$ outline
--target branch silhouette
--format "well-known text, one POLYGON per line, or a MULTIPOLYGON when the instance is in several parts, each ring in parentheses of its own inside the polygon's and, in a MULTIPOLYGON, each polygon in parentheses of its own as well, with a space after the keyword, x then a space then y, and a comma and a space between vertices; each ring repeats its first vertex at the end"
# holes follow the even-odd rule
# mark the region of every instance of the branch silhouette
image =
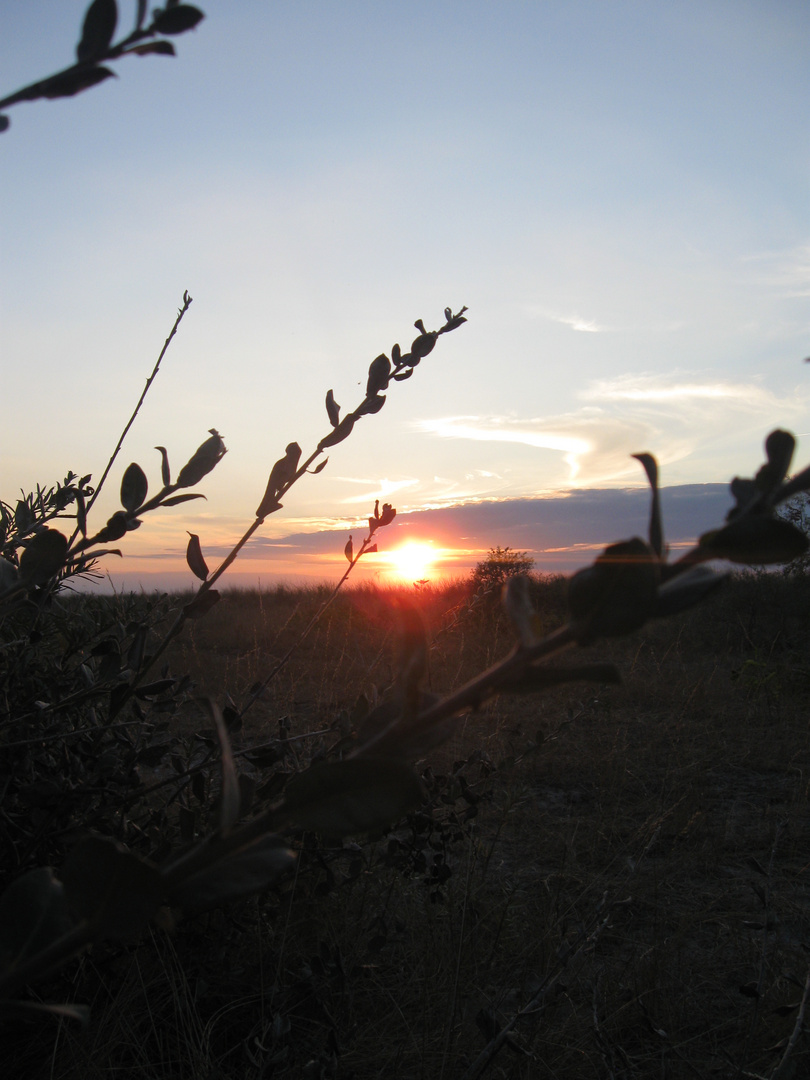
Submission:
MULTIPOLYGON (((116 75, 103 65, 127 55, 145 56, 150 55, 175 56, 174 45, 165 37, 178 35, 194 28, 205 16, 197 7, 168 0, 165 9, 154 9, 151 22, 146 27, 147 0, 138 0, 135 26, 132 32, 116 44, 112 44, 118 21, 117 0, 93 0, 86 12, 76 50, 77 61, 58 72, 28 85, 0 100, 0 110, 23 102, 74 96, 116 75)), ((0 133, 11 127, 8 117, 0 113, 0 133)))

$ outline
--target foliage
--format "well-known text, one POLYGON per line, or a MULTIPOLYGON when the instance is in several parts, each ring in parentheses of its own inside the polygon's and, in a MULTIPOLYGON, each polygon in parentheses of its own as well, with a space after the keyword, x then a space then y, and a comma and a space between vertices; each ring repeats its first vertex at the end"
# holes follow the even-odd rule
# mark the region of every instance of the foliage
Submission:
MULTIPOLYGON (((131 33, 114 45, 113 40, 118 21, 117 0, 93 0, 86 12, 76 50, 77 62, 64 69, 0 99, 0 109, 8 108, 21 102, 74 96, 115 76, 115 72, 103 65, 126 56, 175 56, 174 44, 165 38, 192 30, 205 16, 198 8, 173 0, 167 0, 166 8, 154 8, 151 22, 146 26, 148 0, 137 0, 135 26, 131 33)), ((11 124, 8 117, 0 113, 0 132, 7 130, 11 124)))
MULTIPOLYGON (((17 878, 0 900, 16 921, 7 929, 5 974, 0 976, 0 993, 10 994, 99 939, 131 938, 168 906, 196 911, 267 889, 297 858, 286 836, 301 829, 340 836, 379 831, 427 798, 424 784, 411 764, 445 742, 455 730, 458 716, 498 694, 533 694, 570 681, 619 682, 614 664, 550 664, 546 662, 567 647, 631 633, 654 617, 665 617, 693 606, 719 585, 722 576, 700 564, 722 557, 738 563, 778 563, 808 550, 807 537, 775 514, 777 507, 810 484, 810 469, 787 481, 794 441, 789 433, 775 430, 766 441, 766 462, 753 480, 732 480, 735 503, 726 524, 707 533, 674 564, 666 563, 654 458, 638 454, 653 489, 648 542, 637 538, 614 544, 568 583, 568 622, 545 635, 525 575, 507 575, 503 602, 518 641, 508 657, 443 698, 424 691, 429 645, 418 608, 399 602, 395 683, 382 701, 357 715, 354 735, 325 761, 300 762, 263 786, 266 796, 251 813, 256 784, 240 781, 228 733, 241 725, 244 712, 231 703, 205 702, 214 734, 201 758, 171 739, 152 741, 167 731, 148 719, 141 703, 173 712, 187 686, 164 669, 161 678, 148 684, 145 677, 188 620, 203 617, 220 597, 210 589, 268 515, 281 508, 280 500, 325 449, 346 438, 359 418, 382 407, 390 380, 408 377, 441 335, 466 321, 446 308, 444 327, 429 334, 417 320, 419 335, 408 354, 392 348, 393 364, 383 353, 370 364, 365 400, 342 421, 330 391, 326 409, 332 429, 303 463, 299 446, 293 442, 273 467, 254 521, 214 573, 209 573, 198 538, 193 536, 186 559, 202 585, 153 646, 148 619, 135 619, 99 637, 99 626, 64 650, 68 629, 50 615, 65 579, 86 567, 87 551, 138 526, 145 513, 187 498, 174 493, 199 481, 216 466, 226 449, 215 429, 172 481, 167 451, 160 447, 162 488, 150 501, 145 472, 133 462, 123 473, 120 509, 98 533, 87 532, 86 481, 73 488, 76 526, 72 539, 47 524, 67 509, 69 498, 47 490, 24 500, 5 531, 4 555, 10 582, 2 597, 7 618, 5 700, 11 705, 3 719, 7 750, 20 754, 30 767, 8 770, 7 784, 22 836, 13 838, 11 854, 20 869, 41 856, 43 835, 50 841, 49 859, 61 834, 101 822, 110 830, 106 804, 115 791, 114 813, 143 799, 136 764, 170 753, 178 795, 188 786, 205 807, 211 797, 210 762, 218 757, 221 783, 207 814, 214 827, 198 838, 195 813, 177 819, 186 846, 174 849, 163 817, 157 852, 124 827, 122 838, 89 837, 71 850, 55 880, 34 869, 17 878), (86 799, 88 759, 111 770, 88 787, 103 794, 100 800, 86 799), (26 806, 45 811, 45 824, 26 820, 26 806), (111 723, 130 704, 133 721, 111 723), (37 733, 18 739, 21 729, 37 733)), ((378 529, 394 519, 393 507, 377 505, 358 559, 378 529)), ((347 543, 349 570, 357 560, 347 543)))
MULTIPOLYGON (((175 674, 169 660, 183 633, 212 615, 222 597, 214 586, 298 480, 327 466, 326 452, 348 438, 359 421, 382 410, 392 383, 406 381, 443 335, 465 324, 465 309, 445 309, 443 325, 429 332, 422 321, 407 353, 397 344, 370 362, 363 400, 343 416, 330 388, 324 399, 329 429, 308 455, 293 441, 273 465, 252 520, 221 564, 210 571, 200 536, 190 535, 186 563, 199 584, 190 599, 84 598, 69 595, 70 582, 120 550, 110 547, 141 526, 147 514, 205 496, 189 491, 217 466, 227 448, 214 427, 174 478, 167 449, 160 446, 160 485, 150 499, 146 471, 134 461, 122 472, 119 510, 93 531, 93 507, 143 401, 139 401, 97 486, 77 474, 0 506, 0 766, 4 892, 0 893, 0 1002, 7 1011, 38 1010, 87 1022, 83 1003, 59 1002, 61 968, 93 948, 94 963, 203 914, 216 924, 218 910, 255 897, 280 912, 286 938, 291 905, 373 887, 375 879, 390 871, 388 898, 373 917, 372 954, 394 945, 406 928, 388 913, 392 895, 418 887, 435 909, 448 904, 460 851, 475 852, 477 817, 493 794, 486 781, 510 764, 494 762, 484 744, 439 772, 439 751, 494 698, 535 703, 571 683, 598 686, 595 702, 621 680, 613 658, 562 660, 562 653, 599 643, 605 648, 652 623, 688 611, 717 590, 725 575, 705 564, 776 565, 807 556, 808 538, 782 511, 810 488, 810 467, 789 478, 795 440, 788 431, 774 430, 765 442, 765 462, 754 478, 732 479, 733 510, 674 563, 666 558, 656 462, 650 453, 637 454, 652 489, 648 535, 615 542, 568 582, 563 623, 549 632, 530 579, 527 553, 494 547, 473 574, 477 586, 491 591, 500 582, 514 644, 503 658, 438 694, 432 684, 425 595, 393 597, 382 606, 392 636, 392 678, 355 695, 352 707, 304 732, 293 732, 288 710, 275 715, 271 740, 235 747, 247 710, 260 700, 328 610, 359 558, 376 547, 375 534, 394 519, 394 507, 376 504, 359 550, 346 543, 347 572, 285 651, 239 700, 223 689, 199 700, 190 674, 175 674)), ((543 977, 526 990, 521 1007, 490 1001, 475 1018, 485 1045, 464 1060, 464 1080, 481 1076, 503 1049, 527 1053, 516 1035, 522 1022, 570 994, 570 984, 628 906, 628 884, 659 841, 666 814, 640 828, 616 891, 588 897, 588 911, 567 910, 553 924, 560 940, 543 977)), ((138 2, 135 32, 113 47, 118 8, 113 0, 94 0, 86 15, 75 65, 0 102, 72 95, 112 75, 101 63, 128 54, 173 53, 158 36, 189 30, 203 15, 190 6, 171 2, 145 28, 146 4, 138 2)), ((303 1076, 336 1076, 339 1044, 304 1061, 288 1040, 292 1005, 243 1043, 265 1055, 255 1072, 268 1075, 288 1062, 303 1076)), ((323 948, 302 967, 297 1008, 313 1002, 328 1017, 328 993, 347 978, 340 955, 323 948)), ((802 1033, 810 986, 808 974, 799 1001, 780 1003, 795 1020, 770 1067, 771 1080, 786 1076, 802 1033)), ((464 895, 454 982, 447 985, 451 1028, 458 1001, 462 943, 488 920, 464 895)), ((773 924, 772 865, 782 836, 778 829, 767 869, 755 859, 764 936, 773 924)), ((598 980, 589 1007, 606 1072, 628 1060, 603 1033, 598 980)), ((536 756, 588 707, 534 734, 521 753, 536 756)), ((739 983, 740 994, 759 1002, 765 991, 768 951, 763 945, 758 979, 739 983)), ((753 690, 749 663, 740 679, 751 695, 774 682, 760 658, 753 690)), ((145 390, 192 301, 187 294, 145 390)), ((659 1040, 669 1036, 650 1021, 646 1002, 637 990, 633 1000, 659 1040)), ((491 937, 490 963, 495 962, 500 930, 491 937)), ((519 796, 503 810, 504 822, 520 804, 519 796)), ((734 1074, 748 1076, 744 1051, 734 1074)))
MULTIPOLYGON (((806 492, 800 492, 789 499, 779 508, 780 517, 797 528, 806 536, 810 536, 810 499, 806 492)), ((810 568, 810 554, 806 553, 797 557, 785 566, 785 572, 792 574, 807 573, 810 568)))
MULTIPOLYGON (((191 600, 170 612, 168 604, 123 599, 91 605, 64 598, 63 587, 75 576, 92 572, 96 560, 119 551, 101 546, 140 526, 144 515, 202 495, 178 492, 204 479, 227 451, 215 428, 173 479, 168 452, 160 446, 161 487, 151 499, 145 471, 135 462, 124 470, 120 491, 121 507, 99 531, 87 528, 93 504, 143 401, 142 395, 96 490, 70 473, 63 484, 40 490, 2 509, 3 588, 0 597, 3 709, 0 715, 7 818, 5 864, 19 872, 39 863, 63 862, 58 878, 45 877, 37 868, 16 877, 7 894, 6 970, 0 977, 0 998, 84 949, 90 941, 134 936, 168 904, 195 911, 264 890, 296 857, 277 831, 329 821, 336 834, 380 828, 422 798, 422 784, 405 762, 372 760, 336 762, 314 770, 286 769, 262 786, 258 813, 246 820, 255 784, 238 775, 229 737, 332 601, 360 557, 376 548, 374 534, 395 519, 394 507, 376 504, 358 553, 347 543, 348 571, 283 659, 250 691, 241 709, 230 699, 204 702, 213 731, 202 745, 172 735, 168 718, 189 705, 189 677, 175 677, 165 663, 157 678, 146 679, 188 622, 204 617, 221 598, 212 587, 291 487, 306 474, 323 470, 326 458, 311 468, 326 449, 343 441, 364 416, 381 411, 389 385, 409 378, 440 337, 467 321, 447 308, 443 327, 431 332, 417 319, 418 335, 406 353, 397 345, 371 362, 364 400, 342 419, 331 389, 325 400, 330 429, 305 460, 297 443, 290 444, 272 469, 253 521, 215 572, 209 572, 198 536, 190 536, 187 565, 201 583, 191 600), (149 795, 166 786, 175 786, 168 806, 188 789, 213 823, 213 831, 184 802, 178 819, 150 806, 149 795), (140 770, 170 760, 173 774, 146 788, 140 770), (88 837, 65 856, 64 838, 93 828, 108 835, 88 837), (157 850, 135 818, 138 808, 159 834, 157 850), (75 523, 70 536, 53 526, 64 519, 75 523)), ((188 295, 150 378, 147 390, 191 300, 188 295)))
POLYGON ((524 551, 516 551, 509 547, 502 547, 498 546, 489 549, 486 557, 477 564, 472 573, 471 577, 475 589, 490 592, 502 586, 509 577, 526 574, 530 572, 534 565, 534 560, 524 551))

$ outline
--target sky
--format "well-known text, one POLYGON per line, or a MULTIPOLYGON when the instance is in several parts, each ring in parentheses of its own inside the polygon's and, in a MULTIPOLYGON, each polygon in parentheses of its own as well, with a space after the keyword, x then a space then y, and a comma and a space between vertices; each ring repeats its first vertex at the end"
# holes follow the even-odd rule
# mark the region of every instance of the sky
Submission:
MULTIPOLYGON (((395 550, 408 543, 426 546, 433 561, 404 574, 463 573, 496 544, 530 551, 539 570, 569 570, 592 559, 601 546, 644 531, 648 499, 635 452, 655 453, 666 489, 664 530, 676 547, 723 520, 730 477, 756 471, 767 431, 784 426, 800 436, 796 466, 810 458, 810 262, 810 4, 802 2, 571 0, 263 3, 258 0, 199 0, 205 20, 174 41, 177 57, 126 57, 112 65, 118 77, 73 98, 16 105, 0 141, 0 496, 7 501, 73 471, 100 477, 188 290, 193 300, 97 505, 96 527, 117 508, 120 477, 133 460, 159 489, 161 445, 176 472, 213 427, 222 433, 229 452, 199 487, 207 499, 149 515, 107 566, 117 587, 191 587, 184 556, 189 531, 197 534, 211 568, 250 524, 274 462, 294 440, 308 453, 330 429, 323 398, 330 388, 345 412, 361 403, 370 360, 415 337, 414 320, 436 329, 446 307, 468 306, 468 323, 440 339, 409 380, 391 385, 384 410, 361 421, 319 475, 303 477, 227 577, 243 586, 304 577, 337 580, 348 534, 358 543, 376 498, 399 512, 357 574, 382 580, 396 572, 395 550)), ((0 7, 0 97, 72 63, 86 4, 63 0, 6 0, 0 7)), ((135 4, 121 0, 118 39, 134 22, 135 4)))

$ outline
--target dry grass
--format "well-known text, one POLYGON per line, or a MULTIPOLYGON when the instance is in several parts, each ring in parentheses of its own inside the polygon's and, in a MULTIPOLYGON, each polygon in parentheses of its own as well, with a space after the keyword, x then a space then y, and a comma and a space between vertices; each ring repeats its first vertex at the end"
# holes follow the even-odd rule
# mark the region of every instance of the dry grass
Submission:
MULTIPOLYGON (((172 935, 158 931, 138 947, 94 950, 71 975, 71 995, 94 1006, 88 1030, 49 1021, 16 1031, 12 1055, 18 1077, 142 1078, 395 1077, 462 1078, 495 1031, 534 1001, 483 1076, 522 1078, 772 1077, 792 1031, 807 972, 810 941, 810 737, 805 703, 810 675, 810 582, 763 576, 735 582, 716 602, 632 637, 588 650, 618 663, 626 678, 619 688, 568 687, 539 698, 503 698, 460 722, 457 735, 431 761, 427 780, 438 796, 432 813, 369 843, 330 847, 309 836, 297 875, 265 898, 181 924, 172 935), (465 820, 471 800, 477 800, 478 815, 465 820)), ((341 596, 247 719, 242 741, 263 741, 287 715, 294 735, 324 728, 391 680, 391 606, 367 589, 341 596)), ((273 594, 230 595, 176 647, 171 666, 192 673, 202 691, 241 698, 295 639, 324 595, 280 589, 273 594)), ((463 589, 422 595, 432 635, 431 682, 436 693, 447 690, 507 650, 510 638, 496 608, 463 614, 463 589)), ((810 1075, 807 1036, 802 1034, 784 1076, 810 1075)), ((562 589, 550 581, 541 592, 551 627, 560 619, 562 589)))

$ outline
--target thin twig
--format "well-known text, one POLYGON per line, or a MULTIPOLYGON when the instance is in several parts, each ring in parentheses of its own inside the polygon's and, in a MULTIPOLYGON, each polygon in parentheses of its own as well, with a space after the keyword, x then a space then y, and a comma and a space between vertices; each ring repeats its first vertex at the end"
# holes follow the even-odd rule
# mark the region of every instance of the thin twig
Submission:
MULTIPOLYGON (((530 647, 518 646, 505 658, 471 680, 458 690, 417 715, 408 726, 409 737, 427 732, 440 721, 447 719, 467 709, 475 709, 492 697, 497 695, 502 687, 522 674, 536 661, 544 659, 573 645, 575 641, 571 626, 566 624, 530 647)), ((393 733, 402 720, 402 716, 395 716, 392 721, 350 754, 350 758, 365 756, 379 751, 379 745, 393 733)))
POLYGON ((146 382, 144 389, 130 418, 122 432, 93 495, 86 506, 86 513, 90 510, 97 498, 121 449, 124 440, 136 418, 154 379, 157 375, 163 358, 192 300, 187 290, 183 296, 183 305, 179 310, 173 327, 165 342, 152 371, 146 382))

